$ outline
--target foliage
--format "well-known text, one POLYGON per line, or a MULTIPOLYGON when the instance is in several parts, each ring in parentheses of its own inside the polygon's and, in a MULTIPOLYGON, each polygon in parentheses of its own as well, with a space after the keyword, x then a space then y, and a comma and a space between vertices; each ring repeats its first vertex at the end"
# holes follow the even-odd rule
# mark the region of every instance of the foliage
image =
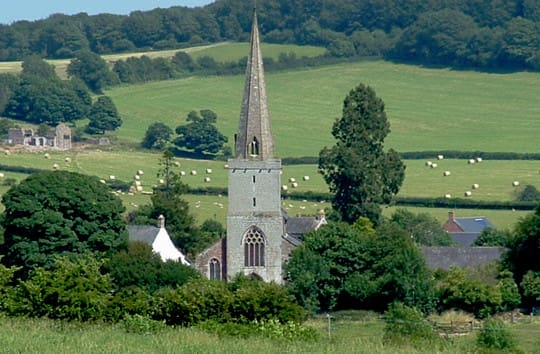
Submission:
POLYGON ((62 81, 57 77, 53 66, 38 57, 30 57, 23 62, 23 69, 19 85, 15 89, 4 109, 4 114, 9 117, 37 124, 44 123, 54 125, 63 122, 67 122, 83 118, 89 109, 89 96, 87 90, 79 86, 76 81, 62 81))
MULTIPOLYGON (((7 103, 19 84, 19 77, 15 75, 11 74, 5 74, 1 73, 0 76, 0 112, 3 112, 7 103)), ((2 119, 0 119, 0 136, 7 135, 7 129, 11 127, 10 125, 11 121, 2 119)))
POLYGON ((174 144, 180 148, 194 151, 197 154, 202 154, 206 153, 211 154, 215 154, 222 150, 223 146, 229 139, 219 132, 215 126, 217 119, 217 115, 210 110, 200 110, 200 116, 194 110, 189 113, 187 118, 188 124, 179 126, 175 129, 178 136, 174 141, 174 144))
POLYGON ((175 289, 162 289, 155 294, 155 313, 154 317, 158 320, 163 320, 169 325, 179 325, 186 326, 193 325, 208 320, 212 320, 223 322, 230 320, 229 308, 232 301, 232 295, 223 282, 215 281, 209 281, 205 279, 199 279, 197 280, 192 280, 180 287, 175 289))
POLYGON ((344 221, 351 223, 357 220, 361 216, 367 217, 376 225, 380 223, 381 212, 379 204, 389 203, 393 195, 397 194, 404 179, 405 168, 398 155, 394 150, 383 152, 383 143, 386 136, 389 132, 389 126, 384 109, 384 102, 376 96, 374 90, 367 86, 360 84, 348 94, 344 101, 342 117, 333 124, 332 134, 338 142, 331 149, 325 147, 320 153, 319 169, 334 196, 332 202, 333 208, 339 212, 344 221))
POLYGON ((172 129, 165 124, 160 122, 155 122, 150 125, 147 129, 144 137, 142 143, 141 141, 141 146, 148 149, 154 149, 161 150, 165 149, 170 142, 171 136, 173 133, 172 129))
POLYGON ((230 315, 234 321, 242 323, 248 323, 252 321, 271 320, 275 320, 281 323, 302 321, 304 316, 304 311, 287 292, 285 288, 275 283, 267 283, 262 281, 250 279, 244 276, 237 276, 227 286, 234 296, 230 305, 230 315))
MULTIPOLYGON (((464 270, 457 267, 453 267, 440 277, 437 283, 437 294, 439 311, 443 311, 449 309, 459 309, 473 314, 477 317, 484 318, 495 313, 500 310, 503 302, 501 291, 499 287, 489 285, 479 280, 470 278, 464 270)), ((507 296, 508 302, 513 303, 513 299, 507 296)))
POLYGON ((106 131, 114 131, 122 125, 122 120, 114 103, 108 96, 100 96, 92 106, 88 115, 89 121, 86 131, 91 134, 102 134, 106 131))
POLYGON ((473 246, 479 246, 502 247, 506 247, 508 243, 511 236, 510 235, 509 231, 505 230, 496 230, 498 229, 488 227, 482 231, 478 238, 475 239, 473 246))
POLYGON ((540 272, 528 271, 524 276, 520 285, 523 292, 524 297, 529 300, 528 303, 536 304, 540 303, 540 272))
POLYGON ((394 225, 386 225, 375 232, 372 228, 356 224, 352 226, 337 223, 324 226, 317 231, 305 234, 304 242, 292 252, 291 257, 286 266, 287 282, 289 290, 301 304, 311 310, 354 309, 363 309, 384 310, 388 304, 398 301, 427 310, 432 306, 433 292, 431 277, 421 253, 409 236, 394 225))
POLYGON ((8 268, 2 264, 0 264, 0 316, 9 315, 13 313, 18 299, 14 285, 15 274, 19 268, 14 266, 8 268))
POLYGON ((153 253, 150 246, 140 242, 130 242, 127 251, 123 250, 115 254, 104 264, 104 268, 112 278, 117 289, 136 287, 140 288, 152 293, 163 287, 169 287, 173 288, 182 285, 192 278, 198 278, 198 273, 192 268, 177 262, 163 262, 158 254, 153 253))
POLYGON ((111 72, 105 60, 99 55, 88 50, 83 50, 76 53, 76 57, 72 59, 67 68, 67 72, 69 76, 78 78, 84 82, 91 91, 98 94, 102 93, 103 88, 114 83, 115 81, 115 77, 111 72))
POLYGON ((527 184, 518 192, 516 200, 521 201, 528 201, 539 202, 540 200, 540 193, 535 186, 528 184, 527 184))
POLYGON ((504 262, 506 267, 513 273, 517 283, 520 284, 525 274, 529 271, 537 272, 540 271, 540 264, 537 259, 540 259, 540 205, 538 205, 534 212, 521 219, 518 223, 515 228, 514 234, 507 245, 508 251, 504 256, 504 262))
POLYGON ((122 214, 125 210, 120 199, 112 195, 107 187, 99 182, 98 178, 65 171, 45 171, 32 174, 10 190, 1 198, 6 210, 2 222, 5 229, 4 260, 6 264, 23 266, 27 270, 39 266, 52 267, 56 256, 92 252, 103 255, 123 249, 127 242, 127 234, 122 214))
POLYGON ((477 338, 477 346, 481 348, 512 351, 517 349, 517 343, 515 337, 504 323, 500 320, 489 318, 484 321, 481 330, 477 338))
POLYGON ((496 287, 500 291, 501 295, 501 300, 500 311, 511 311, 515 309, 519 306, 521 302, 521 298, 518 287, 513 278, 513 274, 508 271, 502 271, 499 275, 499 281, 496 287))
POLYGON ((420 311, 413 307, 409 307, 400 303, 392 303, 384 314, 384 318, 386 323, 384 330, 383 342, 386 344, 398 345, 411 344, 416 347, 421 347, 427 345, 431 345, 438 338, 432 326, 424 317, 420 311))
POLYGON ((110 299, 111 284, 109 276, 100 273, 101 262, 89 255, 77 256, 72 260, 66 257, 57 258, 50 270, 41 267, 34 269, 29 279, 21 282, 18 287, 19 308, 17 312, 22 315, 33 317, 41 317, 45 316, 51 318, 84 321, 103 319, 110 299))
POLYGON ((440 223, 437 219, 426 213, 415 214, 405 209, 397 209, 391 216, 390 221, 397 224, 406 231, 417 244, 427 246, 451 246, 455 245, 455 242, 442 227, 440 223))

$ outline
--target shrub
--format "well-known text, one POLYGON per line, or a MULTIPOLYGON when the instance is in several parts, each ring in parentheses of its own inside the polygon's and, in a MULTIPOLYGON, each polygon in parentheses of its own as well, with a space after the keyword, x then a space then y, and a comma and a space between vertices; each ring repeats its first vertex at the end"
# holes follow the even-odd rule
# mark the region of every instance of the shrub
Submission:
POLYGON ((57 259, 51 270, 47 270, 42 267, 36 268, 31 274, 29 279, 20 283, 18 289, 19 313, 33 317, 47 317, 55 319, 77 320, 79 321, 98 320, 104 317, 110 298, 111 285, 109 276, 100 273, 101 262, 89 256, 80 256, 73 260, 63 257, 57 259))
POLYGON ((131 286, 129 287, 122 288, 113 293, 111 300, 108 305, 106 316, 107 319, 114 322, 119 321, 127 315, 133 315, 148 316, 153 313, 152 301, 153 297, 143 289, 135 286, 131 286))
POLYGON ((424 318, 421 312, 415 308, 404 305, 400 303, 392 303, 384 315, 386 324, 384 330, 383 342, 386 344, 399 345, 403 345, 409 343, 415 346, 423 345, 427 341, 433 341, 437 338, 433 328, 424 318))
POLYGON ((482 330, 480 332, 477 338, 477 346, 480 348, 506 350, 517 350, 517 344, 516 340, 505 324, 501 320, 497 320, 492 318, 489 318, 484 321, 482 330))

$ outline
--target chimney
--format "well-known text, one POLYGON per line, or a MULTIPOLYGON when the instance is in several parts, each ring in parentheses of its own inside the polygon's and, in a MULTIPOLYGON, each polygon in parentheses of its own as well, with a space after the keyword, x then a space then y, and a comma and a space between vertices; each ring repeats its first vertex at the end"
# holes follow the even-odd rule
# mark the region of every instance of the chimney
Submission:
POLYGON ((453 211, 449 211, 448 214, 448 220, 453 222, 454 220, 455 222, 455 212, 453 211))
POLYGON ((165 217, 162 215, 161 214, 158 218, 157 226, 160 228, 164 228, 165 226, 165 217))

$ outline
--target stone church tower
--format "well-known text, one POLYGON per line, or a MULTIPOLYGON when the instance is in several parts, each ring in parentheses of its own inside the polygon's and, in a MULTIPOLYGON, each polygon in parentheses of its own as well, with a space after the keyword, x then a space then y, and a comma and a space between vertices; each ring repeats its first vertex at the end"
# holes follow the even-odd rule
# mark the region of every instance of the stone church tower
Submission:
POLYGON ((249 54, 246 72, 244 94, 241 108, 239 128, 235 136, 234 158, 228 160, 228 205, 226 249, 227 276, 231 277, 239 273, 258 277, 265 281, 282 282, 282 252, 281 248, 284 231, 284 223, 281 208, 281 160, 274 157, 274 142, 271 132, 262 56, 256 12, 254 11, 249 54))

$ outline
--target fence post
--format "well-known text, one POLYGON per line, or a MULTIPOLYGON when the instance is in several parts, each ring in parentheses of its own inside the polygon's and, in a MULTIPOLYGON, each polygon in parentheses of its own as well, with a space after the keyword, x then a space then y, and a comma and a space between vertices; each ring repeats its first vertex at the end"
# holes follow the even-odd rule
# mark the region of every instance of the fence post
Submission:
POLYGON ((474 320, 471 320, 470 325, 471 332, 474 332, 474 320))

